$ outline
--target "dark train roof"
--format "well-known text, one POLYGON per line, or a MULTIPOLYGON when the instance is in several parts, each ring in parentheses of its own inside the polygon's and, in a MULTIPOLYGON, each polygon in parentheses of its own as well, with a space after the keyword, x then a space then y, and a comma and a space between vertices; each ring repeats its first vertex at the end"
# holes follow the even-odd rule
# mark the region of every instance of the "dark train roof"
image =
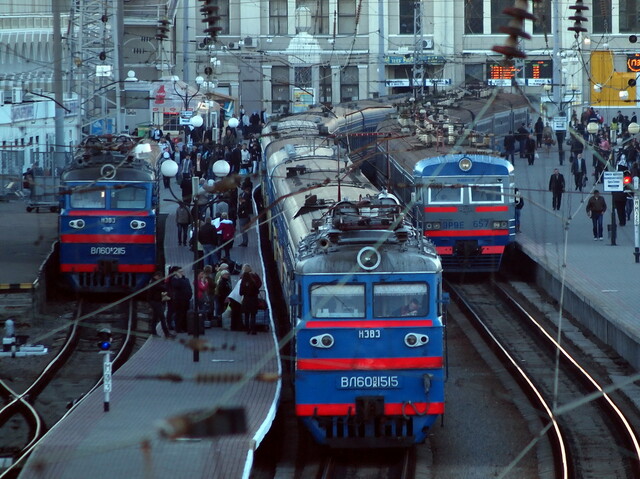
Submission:
POLYGON ((160 150, 156 144, 145 140, 139 142, 126 135, 121 135, 116 138, 89 136, 78 149, 72 161, 64 170, 61 175, 61 181, 94 181, 98 180, 113 181, 149 181, 155 177, 154 169, 160 154, 160 150))
POLYGON ((501 176, 511 174, 515 171, 513 166, 510 162, 503 158, 486 155, 466 154, 452 154, 433 157, 421 160, 415 166, 413 172, 414 176, 424 176, 428 177, 437 176, 455 176, 460 175, 462 171, 459 166, 459 162, 464 158, 471 161, 471 167, 466 171, 464 171, 465 175, 476 176, 493 175, 501 176))

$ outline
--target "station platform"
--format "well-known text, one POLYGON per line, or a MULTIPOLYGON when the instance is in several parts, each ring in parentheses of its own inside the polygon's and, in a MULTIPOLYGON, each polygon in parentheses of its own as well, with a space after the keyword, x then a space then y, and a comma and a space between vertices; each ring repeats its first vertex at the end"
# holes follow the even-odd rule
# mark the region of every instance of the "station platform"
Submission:
POLYGON ((26 212, 27 203, 25 199, 14 195, 10 195, 0 202, 0 216, 3 220, 0 229, 0 265, 0 291, 28 290, 35 287, 44 263, 51 252, 53 243, 57 240, 58 230, 58 214, 45 210, 26 212))
MULTIPOLYGON (((113 375, 109 412, 103 412, 104 393, 101 388, 83 399, 60 423, 50 430, 31 455, 20 478, 84 478, 143 477, 154 478, 203 477, 225 479, 248 478, 252 467, 254 454, 275 418, 281 387, 281 374, 276 335, 272 321, 269 331, 250 336, 241 331, 229 331, 218 328, 205 329, 203 339, 208 347, 199 353, 199 362, 194 362, 193 351, 187 346, 192 337, 180 333, 174 340, 150 337, 139 351, 113 375), (198 411, 205 417, 225 408, 243 408, 247 432, 234 434, 221 433, 212 437, 186 437, 167 439, 160 432, 168 424, 179 425, 186 415, 198 411)), ((164 250, 167 265, 181 265, 192 281, 193 254, 186 246, 178 246, 174 203, 163 202, 161 209, 167 213, 164 250)), ((234 247, 231 252, 232 260, 251 264, 255 272, 264 278, 256 228, 249 232, 249 248, 234 247)), ((230 422, 223 420, 205 423, 207 431, 225 430, 230 422)), ((162 190, 162 200, 172 198, 168 190, 162 190)), ((96 367, 100 369, 102 358, 96 353, 96 367)), ((240 278, 235 275, 231 278, 234 283, 240 278)))
POLYGON ((535 272, 536 280, 558 301, 562 300, 563 307, 603 342, 609 345, 630 363, 636 370, 640 370, 640 294, 640 265, 634 257, 635 232, 640 226, 634 223, 634 215, 625 226, 616 226, 615 246, 612 241, 611 229, 613 205, 611 192, 604 192, 603 184, 594 185, 591 151, 586 153, 588 181, 582 192, 576 190, 570 164, 568 146, 564 146, 566 160, 560 166, 557 146, 548 151, 544 148, 538 150, 539 156, 531 167, 516 152, 515 165, 516 184, 525 201, 521 218, 521 233, 516 235, 516 246, 538 265, 535 272), (604 216, 604 241, 594 241, 591 220, 586 213, 586 204, 594 188, 599 190, 607 202, 607 210, 604 216), (558 211, 552 209, 552 194, 549 190, 549 179, 555 167, 564 175, 566 188, 558 211))

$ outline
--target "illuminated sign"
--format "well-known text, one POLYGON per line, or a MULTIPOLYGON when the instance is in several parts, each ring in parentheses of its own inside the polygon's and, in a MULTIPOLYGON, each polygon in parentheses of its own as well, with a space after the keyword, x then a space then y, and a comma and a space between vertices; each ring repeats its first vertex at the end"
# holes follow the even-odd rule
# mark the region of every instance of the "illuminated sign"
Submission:
POLYGON ((640 54, 634 54, 632 55, 627 55, 627 63, 628 71, 631 72, 640 72, 640 54))
POLYGON ((549 79, 553 77, 552 65, 552 60, 525 60, 525 76, 527 79, 542 80, 549 79))
POLYGON ((525 84, 529 86, 540 86, 552 82, 553 74, 553 62, 550 60, 524 60, 524 72, 521 66, 511 65, 507 65, 500 63, 487 63, 487 83, 491 85, 504 86, 510 86, 514 78, 518 84, 525 84), (522 73, 524 73, 523 79, 522 73))

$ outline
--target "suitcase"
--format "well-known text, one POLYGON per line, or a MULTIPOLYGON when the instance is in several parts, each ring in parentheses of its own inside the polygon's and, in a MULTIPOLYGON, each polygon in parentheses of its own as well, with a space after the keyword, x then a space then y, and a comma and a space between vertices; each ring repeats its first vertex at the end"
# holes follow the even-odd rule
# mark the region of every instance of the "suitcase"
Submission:
POLYGON ((258 310, 256 316, 256 330, 267 332, 270 328, 270 318, 268 306, 268 302, 266 300, 266 294, 265 290, 260 290, 258 301, 258 310))

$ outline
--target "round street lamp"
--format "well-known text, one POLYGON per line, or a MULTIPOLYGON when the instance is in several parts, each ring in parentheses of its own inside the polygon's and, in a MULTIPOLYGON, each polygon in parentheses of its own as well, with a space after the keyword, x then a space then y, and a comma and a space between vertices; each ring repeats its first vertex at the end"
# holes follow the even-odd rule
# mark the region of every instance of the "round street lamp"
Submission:
POLYGON ((190 119, 190 123, 192 127, 197 128, 201 127, 203 125, 204 121, 201 115, 195 115, 190 119))
POLYGON ((167 159, 161 163, 160 169, 163 176, 171 178, 175 177, 177 175, 179 167, 177 163, 172 159, 167 159))
POLYGON ((595 122, 589 122, 586 128, 588 133, 592 135, 597 133, 599 128, 598 124, 595 122))
POLYGON ((636 133, 640 132, 640 126, 637 122, 633 122, 628 125, 628 132, 633 135, 638 134, 636 133))
POLYGON ((224 177, 228 175, 230 171, 230 164, 225 160, 218 160, 213 164, 212 169, 213 174, 216 178, 220 178, 224 177))
POLYGON ((239 123, 239 121, 236 117, 229 119, 228 124, 228 125, 230 128, 234 128, 238 127, 239 123))

